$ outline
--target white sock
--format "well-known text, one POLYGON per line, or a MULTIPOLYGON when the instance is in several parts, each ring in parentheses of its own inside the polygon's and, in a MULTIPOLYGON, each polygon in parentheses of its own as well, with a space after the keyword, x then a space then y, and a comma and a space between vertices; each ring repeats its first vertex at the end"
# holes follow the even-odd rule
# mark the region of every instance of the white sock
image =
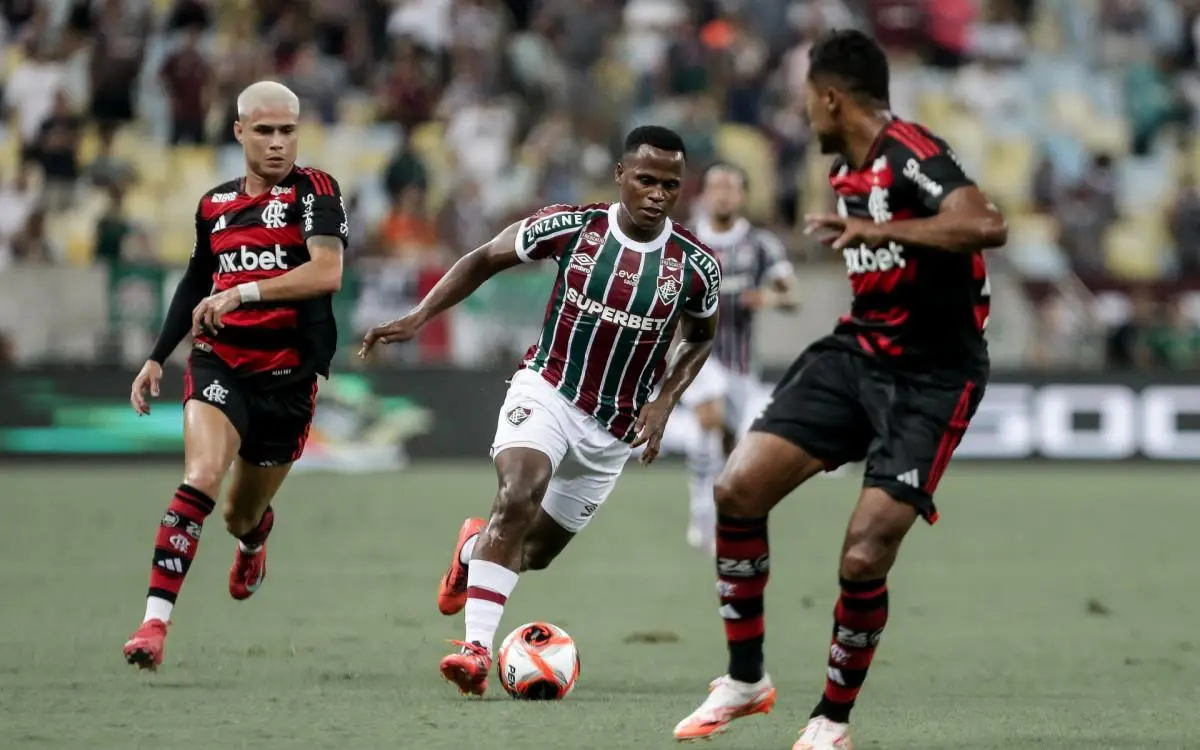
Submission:
POLYGON ((696 436, 689 446, 687 461, 689 473, 689 487, 690 527, 700 530, 707 540, 715 535, 716 512, 714 500, 714 486, 722 468, 724 458, 721 432, 717 431, 705 431, 696 436))
POLYGON ((159 597, 152 596, 147 598, 147 604, 144 618, 144 622, 152 620, 159 620, 169 623, 174 604, 159 597))
POLYGON ((258 552, 261 548, 262 544, 256 545, 247 545, 243 542, 239 540, 238 545, 239 549, 244 553, 251 554, 258 552))
POLYGON ((460 551, 459 558, 460 562, 465 565, 469 565, 472 557, 473 551, 478 540, 479 534, 475 534, 468 538, 464 543, 460 551))
POLYGON ((492 651, 496 632, 499 626, 506 602, 518 580, 518 573, 497 564, 481 560, 472 562, 468 570, 468 596, 465 609, 465 641, 479 643, 492 651))

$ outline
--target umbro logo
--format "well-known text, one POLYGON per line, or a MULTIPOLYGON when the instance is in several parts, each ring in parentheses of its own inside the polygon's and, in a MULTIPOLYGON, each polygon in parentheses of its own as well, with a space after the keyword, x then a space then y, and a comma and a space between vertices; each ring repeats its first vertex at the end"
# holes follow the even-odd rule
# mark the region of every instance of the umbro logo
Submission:
POLYGON ((572 254, 570 261, 570 266, 586 274, 590 274, 596 265, 596 261, 592 256, 585 254, 572 254))
POLYGON ((918 469, 912 469, 896 476, 896 480, 904 484, 914 487, 920 487, 920 479, 918 469))

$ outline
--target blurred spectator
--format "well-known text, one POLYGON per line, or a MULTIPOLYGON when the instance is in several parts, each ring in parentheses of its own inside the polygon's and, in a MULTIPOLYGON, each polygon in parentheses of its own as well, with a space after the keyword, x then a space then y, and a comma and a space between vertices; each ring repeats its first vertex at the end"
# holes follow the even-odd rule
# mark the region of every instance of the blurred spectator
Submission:
POLYGON ((428 62, 422 59, 418 49, 411 44, 402 44, 397 54, 396 61, 380 81, 377 94, 377 106, 380 118, 397 122, 408 130, 430 118, 437 103, 437 93, 435 77, 428 62))
POLYGON ((1165 57, 1139 60, 1130 65, 1125 72, 1125 93, 1127 110, 1132 132, 1131 150, 1135 155, 1144 156, 1149 154, 1156 138, 1165 126, 1172 124, 1186 124, 1188 113, 1177 84, 1171 77, 1172 61, 1165 57))
POLYGON ((94 24, 91 71, 91 87, 92 95, 91 114, 102 130, 116 130, 133 119, 135 115, 135 94, 145 55, 145 45, 152 27, 149 8, 140 3, 123 0, 99 0, 100 13, 94 24))
POLYGON ((247 24, 233 24, 229 37, 221 52, 216 58, 216 76, 219 105, 222 114, 215 140, 218 144, 236 143, 232 126, 238 115, 236 108, 236 98, 245 87, 269 74, 268 57, 253 35, 253 30, 247 24))
POLYGON ((62 249, 50 240, 46 234, 46 212, 39 206, 31 212, 24 226, 11 240, 11 252, 14 263, 18 265, 46 265, 53 264, 62 258, 62 249))
POLYGON ((15 259, 13 240, 22 233, 39 200, 39 195, 32 179, 31 167, 24 163, 12 179, 6 181, 0 189, 0 270, 12 264, 15 259))
POLYGON ((38 160, 42 170, 44 182, 44 199, 46 209, 53 212, 65 210, 75 204, 75 189, 79 176, 78 151, 83 125, 81 118, 74 112, 65 92, 60 90, 55 95, 54 109, 42 124, 38 145, 38 160))
POLYGON ((1103 236, 1111 221, 1111 217, 1104 199, 1085 184, 1079 184, 1068 189, 1056 207, 1059 229, 1058 243, 1063 249, 1074 273, 1086 278, 1094 278, 1104 273, 1105 261, 1103 254, 1103 236))
POLYGON ((169 141, 172 145, 191 144, 198 145, 206 142, 207 115, 213 99, 215 83, 215 72, 200 48, 201 26, 193 25, 184 29, 180 45, 164 60, 159 73, 159 79, 170 100, 171 126, 169 141))
POLYGON ((437 233, 450 256, 457 257, 485 244, 495 233, 493 223, 486 214, 479 183, 469 178, 460 182, 442 208, 437 217, 437 233))
POLYGON ((301 100, 301 111, 307 113, 315 113, 324 124, 334 124, 338 116, 338 100, 344 89, 346 82, 345 68, 332 59, 322 59, 317 46, 311 42, 300 46, 293 59, 289 74, 283 78, 282 82, 294 91, 301 100))
POLYGON ((1147 289, 1138 287, 1130 294, 1131 310, 1129 317, 1110 332, 1107 344, 1106 364, 1110 367, 1121 369, 1147 369, 1154 364, 1148 344, 1148 337, 1155 323, 1156 313, 1156 304, 1151 292, 1147 289))
POLYGON ((1180 187, 1173 204, 1168 211, 1168 224, 1181 274, 1186 277, 1195 278, 1200 277, 1200 190, 1197 185, 1195 172, 1189 169, 1182 178, 1180 187))
POLYGON ((1195 321, 1189 318, 1180 298, 1178 296, 1165 304, 1162 317, 1147 333, 1147 346, 1156 366, 1177 370, 1192 370, 1200 368, 1200 328, 1195 321))
POLYGON ((926 17, 928 39, 929 61, 935 67, 953 70, 962 66, 966 61, 966 57, 971 41, 971 27, 977 19, 978 9, 974 0, 925 0, 924 8, 926 17))
POLYGON ((875 0, 864 4, 868 22, 880 42, 888 51, 890 55, 903 57, 919 53, 926 45, 927 35, 925 27, 925 17, 924 0, 875 0))
POLYGON ((109 201, 105 211, 97 221, 95 236, 94 261, 111 267, 122 261, 128 262, 148 260, 152 255, 147 238, 126 215, 124 208, 124 192, 119 188, 113 188, 108 191, 109 201))
POLYGON ((386 167, 384 175, 384 183, 386 191, 393 202, 398 198, 401 191, 411 185, 423 190, 428 186, 427 170, 416 154, 412 151, 410 142, 406 140, 393 156, 386 167))
POLYGON ((404 262, 419 266, 436 261, 438 253, 437 226, 428 216, 424 190, 415 186, 407 186, 400 191, 380 228, 379 234, 382 256, 390 260, 404 262))
POLYGON ((127 159, 117 156, 113 151, 115 135, 112 131, 101 130, 98 135, 98 151, 95 159, 87 168, 88 176, 94 186, 99 188, 124 187, 136 181, 137 175, 132 163, 127 159))
POLYGON ((37 148, 43 122, 53 112, 56 93, 61 90, 64 79, 63 66, 35 39, 29 39, 24 44, 24 57, 9 77, 4 86, 4 103, 6 109, 15 114, 19 133, 21 138, 22 160, 37 161, 37 148))

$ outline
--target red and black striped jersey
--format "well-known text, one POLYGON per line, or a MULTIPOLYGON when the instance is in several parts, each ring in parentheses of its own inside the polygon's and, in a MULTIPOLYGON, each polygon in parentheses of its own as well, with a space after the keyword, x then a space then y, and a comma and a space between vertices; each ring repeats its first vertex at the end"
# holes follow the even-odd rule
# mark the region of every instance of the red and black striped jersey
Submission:
MULTIPOLYGON (((840 319, 830 340, 900 365, 923 371, 933 368, 976 370, 988 366, 988 353, 984 334, 989 312, 990 292, 983 253, 962 253, 892 242, 875 248, 863 244, 842 250, 853 294, 852 310, 840 319)), ((836 194, 838 214, 882 223, 937 215, 945 198, 958 188, 973 185, 947 143, 921 126, 894 117, 881 131, 862 164, 855 168, 843 156, 834 161, 829 180, 836 194)))
MULTIPOLYGON (((257 196, 244 193, 244 178, 221 184, 206 193, 200 200, 195 219, 195 243, 187 272, 211 278, 211 294, 248 282, 262 281, 285 273, 311 260, 306 242, 312 236, 332 236, 348 242, 348 223, 339 185, 333 177, 318 169, 297 167, 278 184, 257 196)), ((246 303, 224 317, 224 327, 215 335, 197 335, 192 348, 218 357, 241 375, 272 386, 311 376, 314 372, 327 377, 336 345, 336 328, 330 294, 310 299, 246 303)))

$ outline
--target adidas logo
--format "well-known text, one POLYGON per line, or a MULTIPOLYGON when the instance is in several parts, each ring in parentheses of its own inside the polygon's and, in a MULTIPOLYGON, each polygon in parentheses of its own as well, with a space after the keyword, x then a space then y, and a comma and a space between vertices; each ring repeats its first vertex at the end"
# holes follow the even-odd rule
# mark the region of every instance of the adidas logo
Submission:
POLYGON ((919 473, 917 469, 912 469, 896 476, 896 480, 913 487, 920 487, 920 482, 919 473))
POLYGON ((210 233, 210 234, 214 234, 219 231, 226 229, 227 224, 226 220, 225 215, 221 215, 215 223, 210 233))
POLYGON ((720 607, 719 614, 722 619, 729 620, 738 620, 742 619, 742 615, 728 602, 720 607))
POLYGON ((182 561, 178 558, 163 558, 165 559, 158 560, 156 564, 161 568, 173 572, 183 574, 183 568, 182 561))

